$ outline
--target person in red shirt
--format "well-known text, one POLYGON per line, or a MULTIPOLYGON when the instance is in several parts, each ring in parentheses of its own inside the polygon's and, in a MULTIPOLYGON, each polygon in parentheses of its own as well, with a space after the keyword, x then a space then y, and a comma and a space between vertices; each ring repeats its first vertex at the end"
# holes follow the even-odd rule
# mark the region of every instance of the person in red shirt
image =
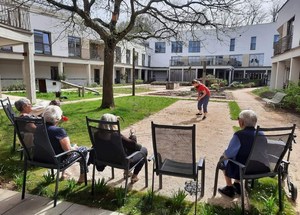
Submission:
POLYGON ((202 109, 203 107, 203 111, 204 115, 202 119, 203 120, 205 120, 207 116, 207 108, 210 96, 210 90, 203 84, 199 81, 195 79, 192 82, 192 84, 195 88, 197 90, 198 94, 197 101, 198 99, 198 104, 197 104, 199 112, 195 115, 199 116, 202 115, 202 109))

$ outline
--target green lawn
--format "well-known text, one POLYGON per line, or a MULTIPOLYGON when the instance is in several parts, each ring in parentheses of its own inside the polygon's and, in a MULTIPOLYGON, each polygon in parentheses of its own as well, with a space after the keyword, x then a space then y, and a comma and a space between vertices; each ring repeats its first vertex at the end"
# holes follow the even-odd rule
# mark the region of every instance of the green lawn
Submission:
MULTIPOLYGON (((102 94, 102 88, 98 90, 100 94, 97 95, 96 93, 88 91, 85 91, 84 97, 79 97, 78 91, 74 90, 75 91, 64 90, 62 91, 61 96, 67 97, 67 99, 62 99, 65 101, 70 101, 86 99, 91 98, 97 98, 101 99, 102 97, 101 92, 102 94)), ((54 92, 52 93, 43 93, 37 92, 36 95, 38 99, 48 100, 52 100, 56 98, 54 92)), ((125 94, 131 95, 132 93, 132 88, 124 88, 116 87, 118 88, 114 88, 114 95, 125 94)), ((17 96, 26 97, 25 91, 20 91, 18 92, 4 92, 5 94, 10 95, 17 96)), ((135 89, 135 93, 147 92, 151 91, 150 89, 143 87, 136 87, 135 89)))
MULTIPOLYGON (((177 214, 184 215, 193 214, 194 208, 193 203, 185 201, 181 191, 174 190, 174 196, 169 198, 156 195, 152 196, 148 191, 142 192, 132 191, 128 193, 127 201, 123 206, 120 202, 123 194, 122 189, 109 187, 99 181, 96 186, 96 194, 93 198, 90 193, 91 189, 90 183, 87 187, 76 185, 76 181, 61 181, 59 189, 59 198, 80 204, 103 208, 121 212, 127 214, 150 214, 154 215, 159 214, 177 214)), ((124 121, 120 120, 121 130, 153 114, 177 101, 177 99, 170 98, 154 97, 126 96, 115 99, 115 109, 100 109, 100 99, 96 101, 87 101, 71 104, 66 104, 62 106, 65 115, 69 117, 69 121, 63 122, 61 126, 66 129, 72 142, 78 143, 80 145, 90 146, 85 120, 86 115, 91 118, 99 119, 102 114, 107 112, 122 116, 124 121)), ((13 134, 13 126, 8 126, 9 122, 2 109, 0 116, 0 182, 8 182, 15 187, 15 189, 20 190, 22 183, 23 161, 20 161, 18 152, 11 153, 13 134)), ((276 178, 268 178, 261 181, 250 194, 251 210, 248 214, 276 214, 278 209, 276 186, 276 178)), ((46 170, 39 168, 30 168, 27 180, 27 191, 34 194, 52 197, 54 190, 54 182, 50 180, 47 175, 41 176, 46 170)), ((198 203, 197 214, 205 214, 210 215, 221 214, 236 215, 240 214, 240 206, 237 205, 232 208, 224 208, 210 204, 198 203)), ((292 206, 285 196, 284 211, 282 214, 296 214, 292 206)), ((232 118, 235 119, 238 107, 236 102, 231 109, 232 118)), ((209 192, 205 194, 211 196, 209 192)))

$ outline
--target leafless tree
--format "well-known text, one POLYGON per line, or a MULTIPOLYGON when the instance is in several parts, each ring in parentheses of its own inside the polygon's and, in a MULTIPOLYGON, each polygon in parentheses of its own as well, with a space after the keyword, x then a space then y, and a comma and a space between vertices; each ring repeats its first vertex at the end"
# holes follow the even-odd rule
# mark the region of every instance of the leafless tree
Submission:
MULTIPOLYGON (((244 0, 104 0, 37 0, 33 1, 44 5, 48 4, 59 10, 69 11, 71 19, 81 22, 87 27, 94 30, 104 42, 104 64, 102 104, 100 108, 110 108, 114 107, 113 89, 113 79, 114 53, 116 46, 120 41, 125 40, 160 38, 164 39, 172 37, 178 38, 180 32, 187 30, 192 32, 195 30, 200 30, 204 28, 218 28, 226 26, 235 26, 245 22, 245 13, 242 12, 244 0)), ((259 9, 253 7, 253 11, 259 9)))

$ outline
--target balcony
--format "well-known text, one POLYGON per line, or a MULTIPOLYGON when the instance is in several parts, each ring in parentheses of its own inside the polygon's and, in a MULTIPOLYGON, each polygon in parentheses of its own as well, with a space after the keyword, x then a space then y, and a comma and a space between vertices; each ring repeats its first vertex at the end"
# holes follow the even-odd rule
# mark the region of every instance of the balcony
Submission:
POLYGON ((0 1, 0 24, 2 24, 19 29, 30 31, 31 29, 30 24, 29 9, 30 8, 23 5, 22 6, 12 2, 11 0, 4 0, 0 1))
MULTIPOLYGON (((206 61, 206 65, 209 66, 226 66, 241 67, 242 65, 243 64, 239 61, 232 59, 207 59, 206 61)), ((170 60, 170 66, 174 67, 178 66, 182 67, 183 66, 203 66, 205 60, 201 60, 195 61, 194 60, 190 61, 188 59, 184 59, 180 60, 181 59, 177 59, 175 60, 170 60)))
POLYGON ((273 45, 274 51, 274 55, 277 55, 285 52, 291 49, 292 43, 293 35, 288 35, 285 37, 281 38, 278 42, 274 43, 274 47, 273 45))

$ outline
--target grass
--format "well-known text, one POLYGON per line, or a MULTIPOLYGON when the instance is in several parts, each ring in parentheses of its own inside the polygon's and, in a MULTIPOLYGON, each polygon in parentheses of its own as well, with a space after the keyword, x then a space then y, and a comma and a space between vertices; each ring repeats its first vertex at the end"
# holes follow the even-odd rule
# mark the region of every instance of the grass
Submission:
MULTIPOLYGON (((101 99, 102 88, 101 90, 100 88, 99 93, 101 94, 97 95, 97 94, 93 92, 85 91, 85 96, 83 97, 79 97, 78 95, 78 91, 74 90, 75 91, 65 91, 67 90, 62 91, 61 95, 62 97, 64 96, 68 98, 64 100, 66 101, 70 101, 86 99, 93 98, 97 98, 101 99)), ((49 101, 52 100, 56 99, 55 94, 54 92, 49 93, 45 93, 37 92, 36 95, 38 99, 49 100, 49 101)), ((114 94, 115 96, 119 94, 128 94, 128 95, 132 94, 132 89, 131 87, 129 88, 114 88, 114 94)), ((16 96, 26 97, 26 95, 25 91, 19 91, 17 92, 5 92, 6 94, 16 96)), ((143 87, 136 87, 135 89, 135 93, 139 93, 152 91, 150 89, 143 87)))
MULTIPOLYGON (((152 195, 151 191, 141 192, 134 191, 129 192, 125 204, 122 203, 122 189, 107 186, 105 181, 101 180, 96 183, 96 193, 93 197, 90 193, 91 189, 90 183, 87 187, 80 185, 76 185, 74 181, 61 181, 59 184, 59 198, 80 204, 116 211, 126 214, 163 214, 179 214, 186 215, 193 214, 194 210, 193 203, 185 200, 183 191, 179 191, 169 198, 157 195, 152 195)), ((66 129, 71 139, 80 145, 90 146, 90 144, 85 123, 85 117, 99 119, 102 114, 107 112, 122 116, 125 120, 121 122, 121 128, 123 129, 147 117, 177 101, 178 100, 172 98, 127 96, 115 99, 116 109, 99 109, 101 100, 70 104, 61 106, 65 115, 69 117, 69 121, 63 122, 62 126, 66 129)), ((15 186, 12 188, 20 190, 21 186, 23 168, 22 161, 19 160, 19 153, 11 153, 13 126, 8 126, 9 122, 3 111, 0 112, 0 182, 10 182, 15 186)), ((259 181, 250 193, 251 211, 247 214, 269 214, 276 213, 278 209, 278 203, 276 189, 276 178, 267 178, 259 181)), ((31 168, 28 173, 27 180, 27 192, 52 198, 55 184, 49 173, 45 173, 45 169, 39 168, 31 168)), ((214 205, 202 203, 198 203, 197 214, 211 215, 215 214, 236 215, 241 213, 239 204, 232 208, 224 208, 214 205)), ((239 111, 238 103, 232 102, 229 105, 232 119, 237 118, 239 111)), ((285 198, 283 214, 295 214, 291 203, 285 198)))

